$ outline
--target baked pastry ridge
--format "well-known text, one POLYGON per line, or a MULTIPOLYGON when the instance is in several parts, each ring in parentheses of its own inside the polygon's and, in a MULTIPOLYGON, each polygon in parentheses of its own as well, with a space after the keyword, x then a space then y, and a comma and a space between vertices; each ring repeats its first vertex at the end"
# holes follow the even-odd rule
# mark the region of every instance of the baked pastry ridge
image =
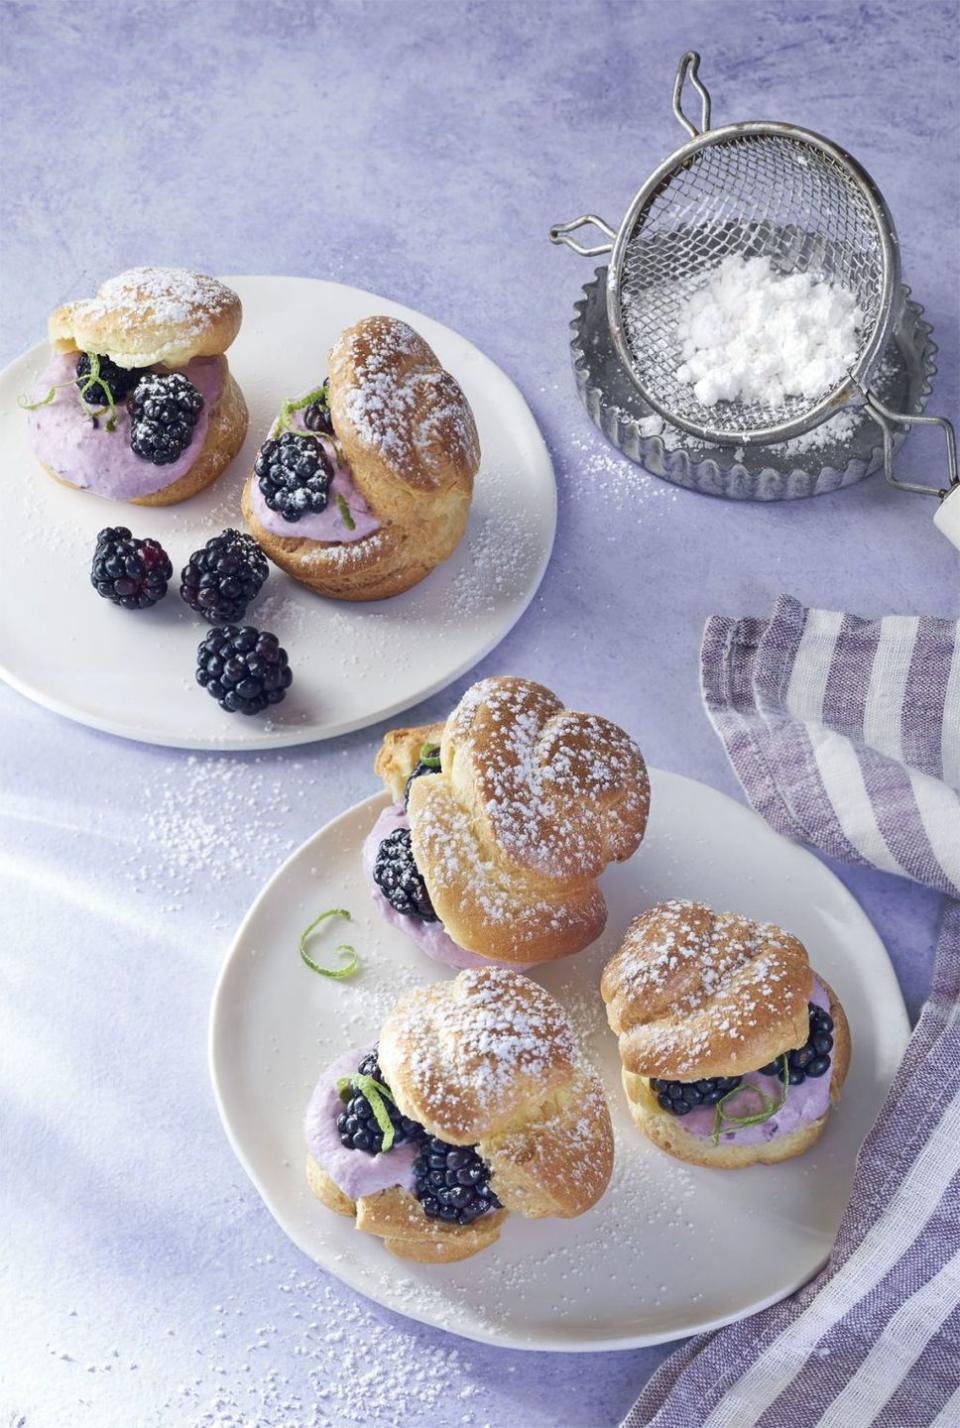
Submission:
POLYGON ((328 381, 305 398, 285 404, 243 490, 243 513, 250 529, 274 563, 319 593, 341 599, 378 600, 409 589, 452 553, 464 533, 481 452, 473 415, 463 391, 426 342, 406 323, 384 315, 363 319, 344 331, 331 352, 328 381), (312 482, 314 490, 326 488, 326 502, 304 499, 302 508, 275 495, 268 466, 289 454, 291 471, 301 460, 319 462, 326 473, 312 482), (316 408, 316 425, 306 419, 312 405, 316 408), (290 450, 285 454, 274 449, 281 439, 290 450), (350 508, 344 525, 343 502, 350 508))
POLYGON ((33 450, 44 469, 59 482, 113 499, 144 505, 172 504, 195 494, 216 480, 242 444, 247 424, 247 408, 224 355, 239 329, 243 311, 237 294, 216 279, 183 269, 145 268, 130 269, 103 284, 96 297, 67 304, 50 315, 49 330, 53 354, 26 404, 33 450))
POLYGON ((624 1086, 633 1118, 645 1135, 671 1154, 694 1163, 730 1167, 782 1160, 800 1153, 818 1139, 839 1096, 849 1064, 850 1042, 847 1018, 833 990, 810 967, 805 946, 782 929, 684 900, 671 900, 649 910, 633 921, 621 946, 605 967, 600 985, 610 1025, 618 1037, 624 1086))
POLYGON ((445 1262, 468 1257, 496 1240, 509 1211, 531 1218, 580 1216, 601 1198, 612 1172, 614 1138, 598 1076, 582 1061, 573 1029, 559 1004, 541 986, 505 968, 482 968, 415 991, 403 998, 383 1025, 377 1048, 356 1064, 379 1073, 371 1084, 361 1072, 340 1096, 334 1088, 357 1053, 340 1058, 321 1078, 306 1114, 307 1182, 325 1205, 356 1220, 357 1228, 379 1236, 396 1256, 428 1262, 445 1262), (385 1150, 386 1138, 363 1099, 378 1089, 395 1131, 396 1141, 385 1150))
POLYGON ((607 909, 597 879, 608 863, 629 858, 643 839, 649 808, 649 782, 643 758, 631 737, 601 716, 570 711, 545 686, 516 677, 494 677, 471 686, 444 724, 389 732, 374 764, 396 802, 379 817, 364 847, 364 858, 374 897, 387 920, 408 932, 429 954, 456 966, 499 962, 521 968, 580 951, 601 934, 607 909), (422 759, 424 749, 432 749, 431 768, 422 759))

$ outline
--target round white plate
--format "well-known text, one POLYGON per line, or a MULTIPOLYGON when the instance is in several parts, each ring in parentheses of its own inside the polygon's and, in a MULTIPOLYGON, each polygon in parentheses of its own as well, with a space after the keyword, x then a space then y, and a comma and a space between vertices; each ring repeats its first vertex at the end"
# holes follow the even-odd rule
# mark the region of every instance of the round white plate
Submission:
POLYGON ((879 1110, 908 1038, 908 1022, 894 972, 868 919, 835 876, 809 853, 782 839, 751 811, 709 788, 677 775, 653 771, 652 819, 639 854, 604 875, 610 920, 603 938, 583 954, 540 970, 537 977, 565 1004, 606 1084, 616 1135, 616 1164, 611 1186, 594 1210, 574 1221, 509 1218, 497 1246, 457 1266, 423 1266, 394 1260, 375 1239, 323 1207, 306 1188, 301 1122, 310 1093, 323 1067, 344 1050, 374 1045, 382 1021, 403 990, 452 974, 422 955, 404 935, 380 922, 361 879, 360 847, 387 795, 371 797, 329 824, 298 850, 269 882, 242 924, 222 969, 210 1016, 210 1064, 219 1110, 235 1152, 280 1226, 303 1251, 354 1288, 397 1312, 478 1341, 519 1348, 573 1351, 626 1348, 692 1334, 750 1314, 799 1288, 826 1261, 850 1188, 857 1149, 879 1110), (783 925, 799 935, 845 1005, 851 1024, 854 1056, 842 1101, 816 1148, 789 1164, 728 1172, 689 1167, 664 1155, 638 1135, 625 1109, 615 1039, 607 1027, 598 987, 602 967, 637 912, 669 896, 690 897, 783 925), (351 909, 355 924, 338 923, 311 948, 318 956, 343 940, 355 945, 362 967, 348 982, 327 981, 308 970, 298 957, 298 935, 318 913, 333 906, 351 909))
POLYGON ((0 372, 0 453, 5 479, 4 519, 0 523, 0 564, 16 597, 0 609, 0 675, 16 689, 59 713, 109 733, 173 747, 229 750, 300 744, 361 728, 410 707, 470 669, 506 635, 530 603, 549 560, 556 523, 556 492, 550 457, 527 405, 510 379, 474 346, 447 327, 394 302, 345 285, 302 278, 230 277, 244 304, 244 324, 228 358, 251 411, 244 449, 214 486, 190 501, 169 508, 141 508, 66 489, 43 474, 28 448, 25 416, 16 403, 48 360, 46 344, 33 349, 0 372), (296 678, 286 700, 267 715, 247 718, 226 713, 194 681, 196 648, 207 626, 178 598, 179 572, 192 552, 228 525, 241 529, 240 489, 281 401, 316 384, 325 375, 327 354, 343 327, 376 312, 406 319, 424 336, 461 383, 474 410, 483 451, 467 533, 454 555, 411 592, 377 603, 342 603, 318 597, 275 568, 245 619, 275 633, 288 651, 296 678), (165 599, 150 610, 129 613, 97 597, 88 580, 96 533, 106 525, 126 525, 137 535, 158 537, 172 558, 175 579, 165 599), (62 658, 51 658, 51 645, 37 634, 55 627, 62 658))

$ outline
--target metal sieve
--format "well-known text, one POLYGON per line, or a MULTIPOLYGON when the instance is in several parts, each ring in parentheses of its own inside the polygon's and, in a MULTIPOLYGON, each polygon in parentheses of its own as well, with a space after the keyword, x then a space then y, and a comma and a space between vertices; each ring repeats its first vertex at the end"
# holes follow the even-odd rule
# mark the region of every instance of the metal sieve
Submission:
POLYGON ((759 120, 710 128, 711 99, 699 76, 699 55, 690 51, 681 59, 673 90, 673 111, 691 139, 664 161, 639 190, 617 231, 593 213, 551 228, 550 238, 589 258, 610 254, 606 283, 606 308, 611 334, 622 365, 646 402, 664 419, 705 442, 742 446, 780 442, 807 432, 847 405, 862 405, 883 431, 885 473, 894 486, 944 498, 958 485, 954 431, 947 419, 892 412, 869 387, 895 325, 902 296, 898 245, 892 218, 874 181, 850 155, 821 135, 784 123, 759 120), (864 315, 855 359, 840 382, 807 396, 787 395, 777 404, 733 400, 706 407, 677 373, 684 360, 677 328, 686 302, 714 268, 730 255, 768 258, 781 274, 801 272, 852 290, 864 315), (937 488, 897 480, 893 471, 893 423, 941 425, 946 435, 949 474, 947 487, 937 488), (687 78, 702 101, 699 130, 684 113, 681 101, 687 78), (589 224, 599 229, 608 240, 590 248, 569 235, 589 224))

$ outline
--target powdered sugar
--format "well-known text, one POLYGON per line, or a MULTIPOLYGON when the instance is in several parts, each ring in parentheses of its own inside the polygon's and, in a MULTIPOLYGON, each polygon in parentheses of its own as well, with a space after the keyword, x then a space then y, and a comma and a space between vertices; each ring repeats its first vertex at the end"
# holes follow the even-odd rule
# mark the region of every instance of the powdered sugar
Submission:
POLYGON ((722 401, 741 401, 778 409, 789 395, 815 401, 837 386, 857 357, 857 334, 865 319, 853 291, 818 280, 808 272, 779 273, 769 259, 730 255, 713 270, 705 283, 684 302, 678 325, 678 335, 684 359, 676 374, 678 382, 691 385, 700 404, 710 408, 722 401))
POLYGON ((86 315, 95 320, 107 317, 125 318, 138 323, 148 322, 161 326, 189 324, 190 332, 201 330, 205 322, 227 310, 236 302, 236 295, 216 279, 187 269, 143 266, 130 269, 104 282, 95 298, 74 305, 75 309, 84 309, 86 315))

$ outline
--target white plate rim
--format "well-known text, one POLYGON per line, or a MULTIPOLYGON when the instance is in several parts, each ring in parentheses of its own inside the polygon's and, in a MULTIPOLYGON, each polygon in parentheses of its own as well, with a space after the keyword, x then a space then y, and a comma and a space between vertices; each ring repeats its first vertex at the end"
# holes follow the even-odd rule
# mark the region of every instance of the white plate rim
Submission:
MULTIPOLYGON (((201 752, 252 752, 324 742, 372 726, 412 708, 447 687, 481 662, 503 641, 527 611, 541 585, 553 553, 558 519, 558 497, 554 464, 540 426, 519 386, 495 361, 453 327, 392 298, 349 284, 323 278, 276 274, 226 274, 221 279, 228 284, 255 281, 315 284, 357 294, 364 300, 388 305, 414 324, 421 318, 465 347, 482 366, 488 366, 509 389, 529 421, 531 441, 550 476, 548 505, 542 513, 548 533, 522 599, 511 608, 508 619, 463 660, 418 691, 414 696, 387 703, 377 711, 325 726, 322 731, 289 725, 258 731, 248 723, 246 737, 239 738, 227 731, 211 738, 163 736, 150 732, 134 732, 127 726, 88 711, 78 712, 70 702, 49 693, 10 668, 0 647, 0 678, 15 691, 40 706, 81 726, 150 746, 201 752)), ((24 362, 41 361, 50 353, 48 344, 40 341, 11 359, 0 371, 0 384, 13 377, 14 369, 24 362)))
MULTIPOLYGON (((332 818, 288 855, 260 890, 242 920, 224 956, 215 982, 208 1021, 207 1060, 214 1099, 228 1142, 275 1223, 310 1262, 379 1306, 432 1328, 493 1347, 529 1352, 606 1353, 653 1346, 710 1332, 749 1317, 789 1297, 813 1279, 830 1259, 829 1250, 802 1274, 785 1279, 781 1288, 732 1313, 712 1317, 683 1332, 673 1328, 663 1332, 629 1334, 598 1343, 541 1334, 535 1341, 505 1338, 475 1325, 468 1329, 443 1324, 411 1307, 390 1303, 371 1293, 361 1274, 354 1274, 348 1266, 327 1264, 317 1259, 314 1249, 280 1217, 233 1130, 221 1086, 221 1007, 249 925, 286 875, 288 870, 317 840, 336 833, 340 825, 362 812, 384 806, 390 796, 381 789, 332 818)), ((803 859, 814 865, 834 883, 841 899, 861 922, 863 935, 873 940, 893 998, 887 1012, 898 1025, 900 1043, 904 1049, 912 1031, 897 977, 884 944, 861 906, 833 871, 808 848, 791 842, 790 847, 803 859)), ((776 832, 753 809, 729 795, 688 776, 650 766, 651 781, 672 781, 693 786, 757 821, 770 835, 776 832)))

